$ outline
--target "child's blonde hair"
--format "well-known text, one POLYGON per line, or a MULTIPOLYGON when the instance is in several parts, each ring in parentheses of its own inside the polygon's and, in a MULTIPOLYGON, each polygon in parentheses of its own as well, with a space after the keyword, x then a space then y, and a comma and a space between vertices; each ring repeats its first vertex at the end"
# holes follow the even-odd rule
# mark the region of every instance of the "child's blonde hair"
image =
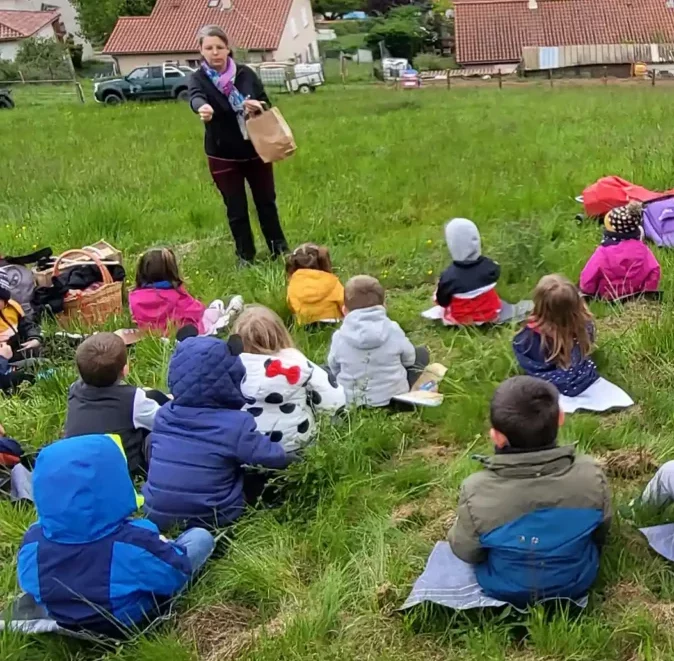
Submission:
POLYGON ((311 243, 304 243, 297 248, 287 257, 286 264, 286 272, 289 277, 296 271, 302 269, 317 270, 332 273, 332 265, 328 247, 311 243))
POLYGON ((547 354, 547 360, 567 369, 571 364, 574 345, 578 344, 583 359, 590 354, 592 343, 590 327, 592 316, 576 287, 564 276, 554 274, 542 277, 534 291, 534 308, 531 320, 540 334, 547 354))
POLYGON ((273 310, 261 305, 253 304, 245 306, 243 311, 234 324, 233 333, 241 336, 245 353, 272 355, 283 349, 295 347, 293 340, 280 317, 273 310))
POLYGON ((169 248, 157 248, 146 251, 141 257, 138 263, 136 274, 136 287, 141 288, 145 286, 165 281, 170 283, 176 289, 180 287, 182 283, 175 253, 169 248))

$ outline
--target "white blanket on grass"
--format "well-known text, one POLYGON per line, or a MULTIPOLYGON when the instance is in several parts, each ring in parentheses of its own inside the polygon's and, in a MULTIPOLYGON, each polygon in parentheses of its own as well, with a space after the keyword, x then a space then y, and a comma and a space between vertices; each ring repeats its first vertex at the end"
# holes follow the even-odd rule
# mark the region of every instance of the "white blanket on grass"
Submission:
POLYGON ((584 410, 598 412, 605 412, 612 409, 624 409, 632 406, 634 402, 628 394, 616 385, 600 377, 596 382, 579 395, 574 397, 569 397, 561 394, 559 400, 560 406, 565 413, 570 414, 580 410, 584 410))

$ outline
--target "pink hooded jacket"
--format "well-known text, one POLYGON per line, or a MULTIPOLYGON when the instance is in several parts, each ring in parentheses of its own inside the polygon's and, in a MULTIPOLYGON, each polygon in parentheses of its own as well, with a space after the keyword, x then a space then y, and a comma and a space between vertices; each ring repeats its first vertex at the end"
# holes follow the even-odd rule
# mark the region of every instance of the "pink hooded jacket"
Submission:
POLYGON ((139 328, 158 330, 165 334, 171 325, 177 329, 186 325, 191 324, 197 327, 200 334, 204 333, 203 317, 206 306, 191 296, 182 285, 179 289, 150 287, 136 288, 129 293, 129 303, 133 319, 139 328))
POLYGON ((657 291, 661 275, 660 265, 648 246, 638 239, 628 239, 613 245, 600 245, 595 251, 582 271, 580 279, 580 290, 585 294, 611 300, 630 295, 644 292, 657 291))

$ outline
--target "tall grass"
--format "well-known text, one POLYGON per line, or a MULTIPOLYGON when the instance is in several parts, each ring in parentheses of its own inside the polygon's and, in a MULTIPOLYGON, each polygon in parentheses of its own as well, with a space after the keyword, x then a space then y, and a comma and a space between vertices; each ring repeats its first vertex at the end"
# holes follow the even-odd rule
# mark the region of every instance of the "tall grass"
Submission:
MULTIPOLYGON (((559 271, 575 279, 600 238, 597 226, 573 222, 579 207, 573 198, 597 177, 613 172, 656 189, 672 187, 673 142, 666 139, 671 113, 670 95, 662 88, 523 89, 398 92, 382 89, 341 89, 335 85, 310 96, 277 98, 297 137, 298 155, 276 167, 280 212, 292 245, 308 240, 329 244, 339 277, 371 272, 387 286, 389 311, 415 342, 430 345, 434 359, 449 366, 443 408, 413 414, 355 413, 340 427, 324 426, 306 461, 278 479, 288 498, 278 510, 251 512, 231 531, 227 553, 210 564, 201 582, 180 601, 178 621, 147 638, 113 650, 57 639, 0 635, 0 658, 14 661, 120 659, 139 661, 243 658, 259 661, 287 659, 468 659, 669 659, 673 651, 670 607, 674 585, 669 565, 653 555, 631 525, 618 517, 589 609, 581 614, 561 610, 459 616, 424 607, 403 618, 395 613, 436 540, 445 535, 462 479, 477 468, 469 455, 488 451, 488 400, 496 384, 516 371, 510 348, 513 329, 452 331, 428 325, 418 315, 429 304, 437 277, 448 262, 441 224, 453 215, 473 218, 481 228, 484 251, 503 266, 499 292, 505 299, 525 298, 542 274, 559 271)), ((0 226, 6 255, 50 244, 57 251, 105 238, 124 250, 130 280, 137 255, 148 246, 167 244, 177 249, 189 290, 205 300, 237 294, 271 306, 287 319, 282 265, 262 260, 254 269, 238 271, 221 201, 210 181, 202 151, 202 128, 184 104, 160 103, 108 107, 67 105, 52 109, 22 107, 0 115, 0 226)), ((640 406, 621 416, 573 415, 561 432, 562 442, 578 441, 582 449, 599 455, 612 450, 649 451, 659 462, 672 456, 673 310, 674 259, 660 250, 665 294, 663 305, 593 306, 599 325, 598 361, 604 375, 628 389, 640 406)), ((60 437, 68 385, 75 377, 71 350, 61 347, 57 374, 12 399, 0 399, 0 419, 8 432, 36 447, 60 437)), ((23 532, 35 516, 32 510, 0 503, 0 605, 16 594, 15 557, 23 532)), ((165 344, 146 340, 131 352, 131 382, 163 387, 169 352, 165 344)), ((313 360, 324 361, 330 334, 292 330, 300 346, 313 360)), ((638 493, 648 474, 612 480, 618 506, 638 493)))

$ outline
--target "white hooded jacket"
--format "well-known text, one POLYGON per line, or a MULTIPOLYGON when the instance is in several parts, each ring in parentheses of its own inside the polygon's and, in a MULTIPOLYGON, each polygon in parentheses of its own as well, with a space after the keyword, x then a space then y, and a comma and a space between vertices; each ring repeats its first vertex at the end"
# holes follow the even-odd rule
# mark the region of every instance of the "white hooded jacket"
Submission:
POLYGON ((314 410, 335 413, 346 404, 344 390, 333 377, 329 377, 325 370, 311 362, 297 349, 289 348, 272 355, 242 353, 240 357, 246 369, 246 377, 241 385, 242 395, 252 401, 243 408, 255 418, 258 431, 270 435, 271 441, 280 442, 287 452, 293 452, 309 444, 315 431, 314 410))
POLYGON ((409 392, 407 369, 415 364, 416 350, 397 323, 389 319, 385 306, 374 306, 349 312, 340 329, 333 334, 328 363, 329 368, 345 391, 347 402, 359 406, 379 407, 388 405, 393 397, 409 392))

